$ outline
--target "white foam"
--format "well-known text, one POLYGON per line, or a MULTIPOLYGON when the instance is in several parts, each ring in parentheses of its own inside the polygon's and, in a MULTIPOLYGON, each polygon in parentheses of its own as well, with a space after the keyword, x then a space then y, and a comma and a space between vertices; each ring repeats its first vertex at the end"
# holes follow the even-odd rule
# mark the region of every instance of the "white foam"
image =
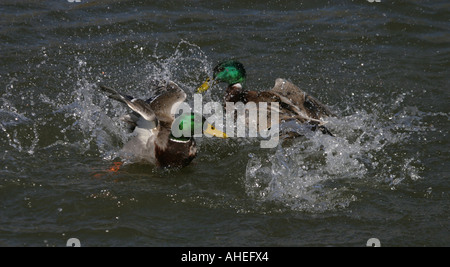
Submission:
POLYGON ((317 212, 345 208, 358 199, 354 191, 348 188, 348 184, 362 183, 390 186, 394 188, 406 179, 415 180, 420 179, 420 171, 411 164, 418 161, 418 157, 400 158, 395 158, 388 156, 386 150, 393 150, 408 140, 408 133, 396 131, 392 122, 383 121, 374 114, 370 114, 362 110, 358 110, 353 114, 329 119, 328 127, 335 134, 335 138, 318 132, 305 133, 304 137, 286 141, 272 155, 252 154, 248 162, 244 182, 246 193, 260 203, 277 203, 294 210, 317 212), (398 167, 402 171, 395 171, 398 167))

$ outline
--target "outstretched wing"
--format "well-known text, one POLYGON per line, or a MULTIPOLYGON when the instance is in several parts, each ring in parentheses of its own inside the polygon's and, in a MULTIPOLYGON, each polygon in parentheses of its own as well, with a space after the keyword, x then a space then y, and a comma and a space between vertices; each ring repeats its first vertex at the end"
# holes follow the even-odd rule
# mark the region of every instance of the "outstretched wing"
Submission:
POLYGON ((116 100, 126 104, 134 111, 144 118, 146 120, 150 121, 154 121, 156 117, 155 112, 154 112, 149 104, 143 100, 131 97, 132 96, 125 95, 120 93, 115 90, 110 88, 103 85, 99 85, 100 89, 110 94, 109 97, 116 100))
POLYGON ((158 120, 166 122, 171 123, 174 119, 172 112, 180 103, 185 101, 186 97, 186 93, 175 83, 169 80, 165 87, 165 92, 159 95, 151 101, 150 106, 154 112, 158 120))
POLYGON ((325 116, 334 116, 327 106, 323 104, 315 98, 311 96, 292 83, 284 79, 279 78, 275 80, 275 85, 271 91, 282 96, 287 98, 295 105, 299 107, 304 107, 308 111, 308 115, 314 117, 319 118, 325 116))
POLYGON ((271 91, 287 98, 295 105, 300 106, 304 103, 306 93, 292 83, 284 79, 279 78, 275 80, 275 84, 271 91))

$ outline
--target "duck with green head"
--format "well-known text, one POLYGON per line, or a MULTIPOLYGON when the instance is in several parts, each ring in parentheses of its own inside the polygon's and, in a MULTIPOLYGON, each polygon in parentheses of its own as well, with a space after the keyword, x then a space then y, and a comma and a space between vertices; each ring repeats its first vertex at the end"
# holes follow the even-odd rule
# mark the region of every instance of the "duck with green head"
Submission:
POLYGON ((262 92, 246 90, 246 72, 242 63, 235 60, 227 60, 221 62, 214 67, 212 79, 208 78, 197 90, 197 93, 202 93, 208 90, 209 88, 218 83, 225 83, 229 86, 227 86, 224 98, 224 102, 233 102, 231 103, 241 102, 245 104, 249 102, 253 102, 257 103, 262 102, 279 102, 279 115, 280 121, 296 120, 301 123, 313 124, 312 130, 320 129, 325 134, 333 135, 323 124, 323 118, 329 116, 333 116, 332 112, 323 104, 316 99, 285 79, 279 78, 275 80, 275 85, 271 90, 262 92))
POLYGON ((133 131, 134 135, 124 146, 122 151, 125 156, 138 160, 149 162, 157 166, 167 168, 187 166, 197 155, 196 143, 193 137, 195 133, 199 132, 213 136, 226 138, 225 134, 217 130, 212 126, 208 124, 204 125, 205 119, 197 121, 194 113, 183 113, 176 120, 172 112, 178 105, 186 99, 186 95, 184 91, 177 86, 174 82, 169 82, 161 89, 165 92, 154 98, 146 101, 122 94, 106 86, 100 85, 100 89, 108 93, 110 98, 117 100, 127 105, 134 112, 121 118, 131 125, 130 129, 133 131), (173 129, 182 130, 186 127, 190 127, 190 134, 186 135, 173 134, 173 129))

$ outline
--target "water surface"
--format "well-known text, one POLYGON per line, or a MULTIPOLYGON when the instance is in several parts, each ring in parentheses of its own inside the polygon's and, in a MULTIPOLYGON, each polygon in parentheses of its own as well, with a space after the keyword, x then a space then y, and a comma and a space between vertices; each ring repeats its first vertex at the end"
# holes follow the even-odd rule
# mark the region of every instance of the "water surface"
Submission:
MULTIPOLYGON (((63 1, 3 0, 0 8, 0 246, 64 246, 70 237, 78 238, 83 246, 365 246, 368 238, 377 237, 383 246, 449 246, 449 149, 450 5, 445 1, 338 1, 238 1, 145 1, 81 0, 81 4, 63 1), (128 110, 119 103, 115 103, 98 91, 97 84, 102 83, 137 97, 147 98, 155 93, 151 88, 155 80, 173 80, 185 90, 189 100, 217 62, 227 58, 239 59, 246 65, 249 90, 269 90, 277 77, 286 78, 331 107, 338 117, 327 120, 335 138, 308 131, 303 137, 283 142, 275 149, 261 149, 258 141, 246 139, 198 139, 200 154, 189 167, 180 170, 162 171, 145 164, 127 162, 117 174, 104 172, 119 158, 119 150, 130 137, 119 117, 128 110)), ((222 101, 224 84, 205 94, 204 100, 222 101)))

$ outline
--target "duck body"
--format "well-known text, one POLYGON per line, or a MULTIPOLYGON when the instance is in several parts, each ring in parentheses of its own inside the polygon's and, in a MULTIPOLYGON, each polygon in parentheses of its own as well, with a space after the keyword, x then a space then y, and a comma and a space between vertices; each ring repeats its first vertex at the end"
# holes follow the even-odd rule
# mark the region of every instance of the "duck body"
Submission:
MULTIPOLYGON (((166 167, 183 167, 189 165, 193 159, 197 156, 197 148, 195 140, 192 137, 187 140, 178 140, 170 137, 170 132, 163 131, 159 131, 156 138, 158 140, 168 140, 164 143, 159 142, 155 142, 155 147, 154 149, 155 157, 159 166, 166 167)), ((163 125, 167 122, 161 122, 163 128, 168 128, 172 125, 163 125)))
POLYGON ((159 167, 166 168, 175 168, 184 167, 190 164, 193 159, 197 156, 197 149, 195 140, 191 138, 188 140, 178 140, 170 138, 170 132, 165 130, 171 126, 166 125, 162 122, 156 127, 151 123, 142 118, 139 118, 134 129, 132 138, 126 143, 122 149, 122 153, 126 158, 131 158, 135 161, 141 161, 148 162, 159 167))
POLYGON ((171 129, 174 118, 171 113, 172 107, 182 102, 186 99, 186 94, 174 82, 168 82, 165 88, 165 92, 153 99, 146 101, 122 94, 110 88, 101 85, 100 89, 110 94, 109 97, 125 104, 134 112, 121 118, 128 123, 133 132, 133 136, 124 146, 122 150, 123 154, 127 157, 132 157, 134 160, 145 161, 160 167, 168 168, 177 167, 186 167, 196 157, 197 153, 196 143, 192 137, 175 138, 171 133, 171 129))
POLYGON ((323 104, 313 97, 309 95, 290 82, 281 78, 275 80, 275 85, 272 90, 260 92, 243 90, 241 85, 237 84, 229 86, 226 90, 226 93, 224 97, 224 102, 242 102, 245 104, 249 102, 253 102, 257 103, 262 102, 278 102, 280 105, 280 110, 282 115, 282 119, 293 118, 300 120, 303 123, 310 119, 319 120, 323 117, 332 116, 331 111, 323 104), (305 114, 307 116, 300 117, 305 114))
MULTIPOLYGON (((320 130, 325 134, 333 135, 323 124, 323 118, 330 116, 334 116, 327 106, 323 104, 315 98, 308 94, 292 83, 284 79, 280 78, 276 79, 274 87, 270 90, 261 92, 248 90, 245 89, 246 75, 245 70, 241 62, 229 60, 218 64, 214 69, 213 83, 224 82, 228 84, 224 97, 224 103, 229 102, 235 103, 240 102, 245 103, 253 102, 257 104, 261 102, 269 103, 274 102, 279 103, 279 118, 280 122, 294 120, 303 124, 305 123, 313 125, 312 130, 320 130)), ((211 82, 207 80, 208 84, 203 84, 198 90, 199 93, 207 90, 211 82)))

